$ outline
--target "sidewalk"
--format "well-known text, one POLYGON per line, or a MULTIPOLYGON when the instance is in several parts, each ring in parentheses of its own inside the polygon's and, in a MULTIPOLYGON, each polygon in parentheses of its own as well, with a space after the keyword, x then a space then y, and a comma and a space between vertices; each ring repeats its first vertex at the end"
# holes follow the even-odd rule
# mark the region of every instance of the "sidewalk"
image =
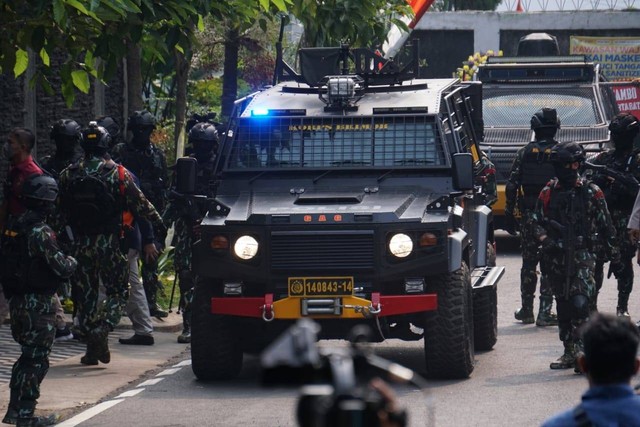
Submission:
MULTIPOLYGON (((147 372, 155 370, 184 353, 183 358, 189 358, 188 345, 176 343, 177 337, 182 329, 182 316, 173 311, 165 320, 153 319, 155 344, 151 346, 135 346, 118 344, 118 338, 132 335, 131 324, 128 318, 124 316, 118 328, 108 337, 111 354, 111 361, 108 365, 87 366, 80 364, 80 358, 84 353, 75 355, 60 361, 53 362, 41 386, 41 395, 37 408, 38 415, 57 412, 66 419, 79 410, 94 405, 106 397, 123 388, 127 387, 147 372)), ((8 382, 0 383, 0 419, 5 414, 9 398, 9 389, 8 382)), ((3 325, 2 329, 10 326, 3 325)))

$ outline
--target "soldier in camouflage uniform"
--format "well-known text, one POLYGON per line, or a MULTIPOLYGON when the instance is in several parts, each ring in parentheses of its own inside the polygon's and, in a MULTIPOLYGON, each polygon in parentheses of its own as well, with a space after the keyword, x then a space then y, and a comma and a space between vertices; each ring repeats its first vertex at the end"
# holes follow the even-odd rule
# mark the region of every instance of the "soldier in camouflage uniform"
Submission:
MULTIPOLYGON (((82 136, 80 126, 75 120, 69 119, 60 119, 53 124, 50 133, 51 140, 55 143, 56 149, 54 155, 44 157, 41 161, 41 167, 50 175, 57 180, 59 178, 60 172, 70 165, 80 160, 83 155, 83 152, 79 143, 82 136)), ((66 324, 66 320, 64 316, 64 312, 58 293, 54 297, 54 303, 56 311, 56 341, 72 339, 73 335, 66 324)), ((63 287, 64 292, 61 295, 66 299, 70 297, 68 285, 63 287)))
MULTIPOLYGON (((186 196, 175 195, 177 196, 170 198, 167 208, 163 215, 163 220, 168 228, 173 222, 175 226, 174 239, 175 243, 174 256, 174 267, 178 278, 181 295, 180 300, 183 316, 183 332, 178 338, 178 343, 189 343, 191 339, 191 304, 195 279, 191 267, 192 245, 198 233, 199 223, 206 213, 205 207, 200 205, 197 201, 186 196)), ((218 134, 214 125, 210 123, 197 123, 189 132, 188 140, 190 147, 191 157, 196 159, 197 163, 196 182, 196 194, 206 195, 210 194, 210 184, 213 178, 213 168, 218 146, 218 134)))
MULTIPOLYGON (((164 153, 149 140, 156 124, 155 117, 145 110, 135 112, 129 117, 128 128, 132 133, 132 139, 127 143, 121 143, 113 148, 112 153, 114 160, 124 166, 138 177, 141 189, 145 196, 154 206, 159 213, 165 210, 168 185, 168 180, 166 160, 164 153)), ((162 288, 161 284, 158 279, 158 271, 157 259, 147 259, 143 256, 141 273, 150 312, 153 317, 166 317, 167 313, 159 308, 157 304, 157 294, 162 288)), ((156 245, 161 251, 164 246, 163 234, 155 229, 155 235, 159 237, 156 245)))
POLYGON ((114 163, 106 153, 109 146, 109 134, 104 128, 97 126, 95 121, 83 132, 82 146, 85 152, 84 159, 64 170, 60 177, 60 195, 62 212, 75 237, 74 254, 80 265, 72 281, 76 298, 74 305, 78 308, 80 329, 87 337, 87 352, 80 362, 87 365, 95 365, 99 362, 109 363, 108 333, 118 324, 128 299, 128 280, 129 266, 120 246, 123 212, 128 209, 136 217, 146 218, 158 229, 166 231, 160 216, 135 184, 129 172, 123 167, 114 163), (99 305, 98 294, 100 278, 106 290, 106 300, 103 306, 99 305))
POLYGON ((576 359, 581 349, 578 329, 589 318, 589 301, 595 291, 594 271, 595 265, 595 256, 592 250, 594 240, 600 235, 607 238, 604 243, 613 255, 614 260, 619 260, 615 248, 615 230, 608 211, 603 193, 598 186, 580 177, 578 171, 585 159, 584 150, 579 144, 571 142, 563 142, 554 147, 551 154, 556 176, 542 190, 532 216, 533 236, 542 248, 545 271, 553 287, 557 304, 560 338, 564 346, 564 353, 560 358, 550 364, 550 369, 561 369, 576 368, 576 359))
POLYGON ((55 233, 45 222, 46 216, 54 206, 58 191, 57 184, 51 176, 35 175, 25 181, 22 190, 22 198, 27 210, 18 216, 11 229, 4 230, 1 242, 3 255, 0 259, 0 274, 5 295, 9 301, 11 313, 11 326, 13 338, 21 345, 22 354, 13 367, 10 383, 10 400, 3 423, 21 426, 43 426, 55 424, 58 416, 36 417, 34 412, 40 393, 40 385, 49 368, 49 356, 55 336, 55 312, 53 306, 52 296, 62 283, 63 278, 68 278, 76 268, 77 263, 75 259, 64 254, 58 246, 55 233))
MULTIPOLYGON (((620 113, 612 119, 609 128, 615 148, 599 153, 591 163, 603 165, 626 178, 621 182, 600 169, 595 169, 592 179, 604 192, 608 208, 616 229, 617 243, 622 265, 618 266, 611 266, 611 270, 621 270, 616 277, 618 284, 617 316, 629 316, 628 309, 628 301, 633 285, 634 274, 632 261, 636 252, 636 245, 627 237, 627 226, 635 198, 638 193, 637 181, 640 181, 640 154, 633 147, 634 140, 640 129, 639 121, 630 113, 620 113)), ((604 265, 607 253, 599 251, 595 272, 596 286, 596 291, 592 300, 592 310, 597 310, 597 297, 602 285, 604 277, 604 265)))
POLYGON ((60 119, 53 124, 50 134, 51 140, 55 142, 56 150, 54 155, 44 157, 41 161, 41 167, 49 174, 57 180, 61 171, 70 165, 78 161, 83 155, 83 153, 79 143, 81 138, 81 127, 75 120, 69 119, 60 119))
POLYGON ((555 109, 545 107, 535 113, 531 119, 531 128, 535 134, 535 140, 518 150, 511 171, 505 190, 506 196, 505 219, 509 225, 507 229, 511 234, 516 234, 515 229, 516 222, 514 214, 517 205, 520 209, 520 237, 523 262, 520 275, 520 282, 522 307, 515 312, 514 317, 526 324, 534 323, 533 303, 537 282, 537 266, 540 262, 542 273, 540 279, 540 300, 539 311, 536 323, 539 326, 557 325, 557 316, 551 312, 553 301, 553 293, 552 288, 545 274, 537 243, 532 237, 531 219, 538 195, 544 186, 554 175, 554 170, 549 158, 552 149, 557 143, 554 139, 556 133, 560 126, 560 120, 555 109))

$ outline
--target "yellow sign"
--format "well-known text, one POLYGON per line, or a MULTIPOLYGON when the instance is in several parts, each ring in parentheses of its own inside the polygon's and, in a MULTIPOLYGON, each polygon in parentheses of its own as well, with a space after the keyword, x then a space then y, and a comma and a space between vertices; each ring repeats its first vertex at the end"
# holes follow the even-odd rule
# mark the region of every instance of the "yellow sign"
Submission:
POLYGON ((610 80, 631 80, 636 78, 640 78, 640 37, 604 37, 570 36, 570 54, 577 55, 585 55, 588 61, 598 63, 604 75, 610 80))
POLYGON ((288 280, 289 296, 295 297, 314 296, 343 296, 352 295, 354 290, 354 282, 353 277, 290 277, 288 280))

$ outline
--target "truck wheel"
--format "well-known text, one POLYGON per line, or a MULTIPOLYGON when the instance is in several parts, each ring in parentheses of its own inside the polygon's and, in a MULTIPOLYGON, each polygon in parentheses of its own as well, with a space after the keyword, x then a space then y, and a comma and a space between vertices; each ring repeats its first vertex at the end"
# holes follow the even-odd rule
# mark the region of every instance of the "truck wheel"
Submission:
POLYGON ((241 372, 243 356, 237 337, 234 333, 231 316, 211 314, 211 298, 213 294, 210 284, 204 282, 196 285, 192 307, 192 335, 191 348, 192 370, 197 378, 204 381, 233 379, 241 372))
POLYGON ((424 343, 426 366, 426 377, 437 379, 456 379, 469 377, 474 368, 474 355, 473 312, 470 275, 467 264, 463 261, 461 268, 457 271, 439 276, 433 282, 438 299, 438 310, 434 312, 429 312, 425 314, 424 343))
POLYGON ((497 341, 497 286, 480 290, 474 294, 473 304, 474 322, 474 332, 475 350, 480 351, 486 351, 491 350, 497 341))
MULTIPOLYGON (((497 341, 497 286, 485 289, 481 289, 473 295, 474 333, 475 351, 486 351, 491 350, 497 341)), ((495 266, 496 254, 493 246, 489 241, 487 256, 488 266, 495 266)))

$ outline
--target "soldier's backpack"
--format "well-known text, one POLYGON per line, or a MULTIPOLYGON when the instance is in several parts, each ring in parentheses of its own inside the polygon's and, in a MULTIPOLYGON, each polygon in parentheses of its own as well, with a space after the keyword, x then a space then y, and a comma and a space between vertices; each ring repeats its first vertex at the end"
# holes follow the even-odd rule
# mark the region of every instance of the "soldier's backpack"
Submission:
MULTIPOLYGON (((111 234, 120 232, 122 219, 123 202, 114 196, 107 179, 108 174, 112 171, 114 167, 103 167, 94 173, 87 173, 84 168, 75 167, 72 171, 72 176, 69 182, 68 189, 63 200, 68 216, 69 223, 74 232, 81 235, 111 234)), ((121 165, 117 165, 120 183, 120 193, 124 193, 123 179, 124 175, 124 169, 121 165)))

